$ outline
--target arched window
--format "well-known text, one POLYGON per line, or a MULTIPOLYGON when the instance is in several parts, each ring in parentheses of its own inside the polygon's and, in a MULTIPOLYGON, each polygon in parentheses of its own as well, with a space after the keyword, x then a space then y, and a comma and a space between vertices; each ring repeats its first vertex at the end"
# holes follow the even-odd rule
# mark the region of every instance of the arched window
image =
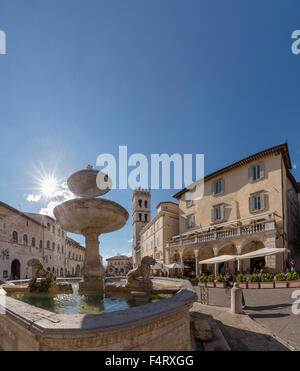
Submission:
POLYGON ((47 248, 50 249, 50 242, 51 241, 47 240, 47 248))
POLYGON ((69 258, 71 258, 71 252, 69 250, 69 258))
POLYGON ((138 200, 138 203, 139 207, 142 207, 142 200, 138 200))
POLYGON ((78 255, 76 253, 76 260, 78 260, 78 255))
POLYGON ((144 214, 145 220, 146 222, 147 220, 147 214, 144 214))
POLYGON ((52 271, 53 275, 55 272, 55 268, 53 266, 52 271))
POLYGON ((35 247, 35 242, 36 244, 35 238, 36 237, 32 237, 31 246, 35 247))
POLYGON ((39 243, 39 248, 43 248, 43 241, 41 239, 39 243))
POLYGON ((53 241, 52 246, 53 251, 55 248, 55 243, 53 241))
POLYGON ((59 253, 60 251, 60 245, 58 243, 57 250, 59 253))
POLYGON ((12 237, 14 242, 18 242, 18 233, 15 231, 13 231, 12 237))
POLYGON ((145 200, 145 208, 147 208, 147 200, 145 200))
POLYGON ((142 219, 142 214, 141 213, 137 214, 139 215, 139 221, 143 220, 142 219))
POLYGON ((50 223, 47 223, 47 230, 50 231, 50 223))
POLYGON ((23 241, 24 245, 26 245, 27 247, 28 243, 28 238, 27 234, 24 234, 23 237, 23 241))

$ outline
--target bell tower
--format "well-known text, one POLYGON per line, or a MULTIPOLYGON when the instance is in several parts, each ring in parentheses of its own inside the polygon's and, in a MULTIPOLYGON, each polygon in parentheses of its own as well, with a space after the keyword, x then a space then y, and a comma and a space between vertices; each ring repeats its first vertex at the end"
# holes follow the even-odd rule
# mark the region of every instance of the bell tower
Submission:
POLYGON ((144 189, 139 188, 139 189, 134 190, 132 198, 132 217, 133 235, 132 250, 133 264, 135 267, 140 263, 141 259, 140 234, 140 232, 145 225, 151 220, 151 195, 150 190, 144 189))

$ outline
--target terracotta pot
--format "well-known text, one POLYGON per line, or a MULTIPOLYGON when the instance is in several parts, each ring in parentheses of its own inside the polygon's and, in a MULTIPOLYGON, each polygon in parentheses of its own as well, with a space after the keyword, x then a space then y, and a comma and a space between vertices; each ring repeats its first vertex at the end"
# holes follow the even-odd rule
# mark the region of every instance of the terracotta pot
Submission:
POLYGON ((206 285, 206 287, 215 287, 215 282, 207 282, 206 285))
POLYGON ((248 289, 259 289, 260 287, 260 283, 258 282, 248 282, 248 289))
POLYGON ((288 286, 288 282, 286 281, 281 281, 277 282, 276 280, 275 284, 275 288, 287 288, 288 286))
POLYGON ((248 282, 240 282, 242 283, 238 283, 239 288, 246 289, 248 288, 247 283, 248 282))
POLYGON ((219 288, 225 288, 227 286, 226 282, 216 282, 216 287, 219 288))
POLYGON ((206 284, 208 283, 204 282, 198 282, 198 286, 205 287, 206 287, 206 284))
POLYGON ((260 288, 263 289, 273 289, 274 287, 274 283, 273 281, 271 282, 261 282, 260 284, 260 288))
POLYGON ((293 288, 300 288, 300 280, 292 280, 294 281, 289 281, 288 283, 288 287, 293 288))

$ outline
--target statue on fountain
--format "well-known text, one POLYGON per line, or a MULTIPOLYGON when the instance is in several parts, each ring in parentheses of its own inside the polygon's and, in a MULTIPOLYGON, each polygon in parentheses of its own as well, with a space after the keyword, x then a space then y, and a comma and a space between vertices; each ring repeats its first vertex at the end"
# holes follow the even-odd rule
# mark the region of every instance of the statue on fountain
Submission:
POLYGON ((42 263, 37 259, 32 259, 28 261, 27 265, 32 268, 32 278, 28 285, 28 289, 30 293, 42 293, 40 292, 49 293, 55 293, 61 291, 68 292, 73 291, 71 284, 56 284, 56 276, 49 271, 44 269, 42 263), (38 280, 39 276, 42 279, 38 280))
POLYGON ((129 271, 126 277, 126 283, 125 287, 134 290, 152 291, 152 282, 149 277, 150 277, 150 270, 151 265, 155 265, 156 261, 155 259, 149 256, 144 256, 146 257, 143 257, 140 265, 136 268, 129 271))

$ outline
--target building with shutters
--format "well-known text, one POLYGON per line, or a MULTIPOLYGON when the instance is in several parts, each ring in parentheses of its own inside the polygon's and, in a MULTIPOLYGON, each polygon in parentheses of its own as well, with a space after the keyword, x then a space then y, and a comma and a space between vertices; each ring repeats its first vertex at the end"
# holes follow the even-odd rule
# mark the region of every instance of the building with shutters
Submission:
POLYGON ((166 255, 165 262, 170 264, 176 262, 183 264, 196 276, 205 271, 218 274, 223 264, 225 269, 229 268, 235 271, 252 271, 256 268, 265 268, 266 271, 275 272, 284 270, 287 259, 294 256, 299 249, 299 233, 300 229, 299 216, 299 185, 292 174, 292 166, 287 143, 282 144, 250 156, 224 168, 206 176, 204 180, 204 195, 201 199, 191 200, 187 195, 191 191, 186 188, 174 195, 175 199, 179 201, 179 233, 171 238, 166 244, 166 255), (224 255, 242 255, 265 247, 278 248, 286 248, 287 252, 274 255, 206 266, 198 263, 204 260, 224 255))

